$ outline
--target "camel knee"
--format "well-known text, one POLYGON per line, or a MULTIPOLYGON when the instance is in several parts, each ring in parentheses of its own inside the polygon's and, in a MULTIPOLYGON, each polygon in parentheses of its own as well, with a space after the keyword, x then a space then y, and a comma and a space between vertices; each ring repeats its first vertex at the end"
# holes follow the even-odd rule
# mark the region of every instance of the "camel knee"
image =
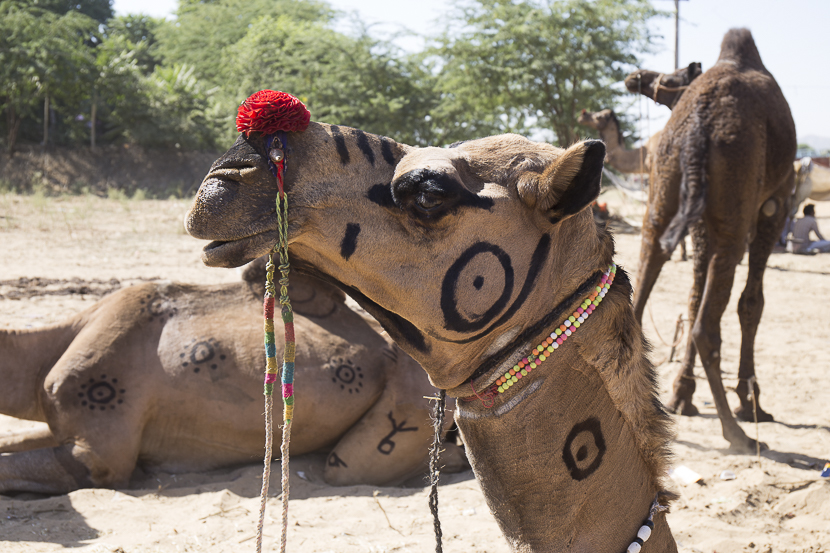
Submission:
POLYGON ((760 320, 764 305, 764 298, 762 293, 750 294, 745 291, 741 296, 738 303, 738 310, 739 320, 743 326, 748 323, 757 324, 760 320))
POLYGON ((708 364, 718 361, 720 357, 720 349, 722 340, 718 334, 707 332, 698 321, 692 330, 692 337, 698 354, 705 368, 708 364))

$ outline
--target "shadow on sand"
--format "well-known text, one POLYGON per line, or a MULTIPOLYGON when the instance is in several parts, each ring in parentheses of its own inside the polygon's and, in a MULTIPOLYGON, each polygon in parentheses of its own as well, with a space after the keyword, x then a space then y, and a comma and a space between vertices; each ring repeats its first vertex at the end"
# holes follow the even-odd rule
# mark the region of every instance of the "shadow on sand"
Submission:
MULTIPOLYGON (((49 496, 41 494, 21 493, 13 495, 0 495, 0 540, 11 542, 41 542, 57 544, 67 548, 87 546, 89 541, 102 536, 100 531, 89 526, 84 516, 72 507, 72 494, 49 496)), ((243 498, 257 498, 261 492, 262 464, 198 473, 146 473, 140 469, 135 470, 128 489, 117 490, 118 494, 138 499, 149 496, 172 498, 226 491, 243 498)), ((372 497, 377 490, 386 497, 405 497, 421 493, 428 484, 425 474, 410 478, 401 487, 384 487, 364 485, 334 487, 325 483, 322 478, 326 458, 325 454, 309 454, 291 458, 290 464, 290 478, 291 500, 333 496, 372 497)), ((280 464, 278 460, 272 463, 269 499, 280 496, 280 464)), ((441 474, 440 485, 446 485, 474 479, 471 469, 453 474, 441 474)), ((102 501, 115 501, 115 492, 96 489, 96 493, 108 493, 102 501)), ((89 493, 88 489, 72 493, 89 493)))

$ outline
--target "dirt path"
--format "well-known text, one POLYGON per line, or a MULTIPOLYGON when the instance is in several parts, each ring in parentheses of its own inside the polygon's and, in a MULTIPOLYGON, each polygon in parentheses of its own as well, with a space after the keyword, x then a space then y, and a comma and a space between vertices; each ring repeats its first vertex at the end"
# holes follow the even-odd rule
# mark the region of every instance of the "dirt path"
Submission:
MULTIPOLYGON (((830 482, 819 477, 819 469, 830 456, 830 255, 801 256, 773 254, 765 281, 766 305, 756 344, 757 370, 765 407, 778 421, 759 425, 760 438, 771 447, 760 459, 728 453, 706 383, 701 379, 695 401, 702 414, 698 418, 677 417, 676 465, 685 465, 701 475, 703 482, 675 486, 681 495, 668 519, 683 552, 821 552, 830 549, 830 482), (733 481, 718 478, 725 469, 736 473, 733 481)), ((0 237, 5 255, 0 270, 0 328, 34 327, 59 320, 92 304, 105 292, 143 280, 157 278, 196 283, 228 282, 239 278, 235 271, 204 268, 199 261, 200 244, 184 233, 181 222, 187 201, 121 201, 84 197, 51 198, 0 196, 0 237)), ((85 552, 252 551, 261 469, 257 466, 200 474, 136 474, 129 490, 82 490, 53 498, 0 497, 0 551, 36 553, 72 549, 85 552)), ((288 551, 323 552, 433 551, 434 547, 425 488, 332 488, 321 483, 322 458, 307 455, 292 462, 292 500, 288 551)), ((446 552, 507 552, 507 547, 471 473, 456 474, 441 487, 440 502, 446 552)), ((691 263, 668 262, 645 314, 645 330, 654 347, 653 359, 664 359, 678 315, 683 314, 691 283, 691 263)), ((747 273, 745 260, 738 270, 730 304, 722 324, 724 380, 727 387, 735 387, 740 343, 736 305, 747 273)), ((640 239, 637 234, 618 235, 618 263, 635 274, 640 239)), ((642 208, 610 193, 601 199, 636 225, 642 208)), ((265 551, 273 547, 279 531, 277 499, 270 500, 265 551)), ((678 363, 660 366, 662 391, 667 392, 678 363)), ((819 225, 830 235, 830 204, 818 204, 819 225)), ((37 424, 0 416, 0 432, 37 424)), ((741 424, 751 437, 757 432, 752 424, 741 424)))

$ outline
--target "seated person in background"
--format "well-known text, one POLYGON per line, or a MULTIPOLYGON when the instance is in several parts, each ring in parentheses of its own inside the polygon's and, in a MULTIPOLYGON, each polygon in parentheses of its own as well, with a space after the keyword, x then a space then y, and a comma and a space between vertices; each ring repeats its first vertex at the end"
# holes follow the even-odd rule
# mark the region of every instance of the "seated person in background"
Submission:
POLYGON ((822 252, 830 252, 830 241, 824 239, 818 228, 817 222, 815 218, 815 212, 814 205, 810 204, 804 206, 803 211, 804 216, 793 223, 791 244, 793 253, 822 252), (814 232, 818 240, 813 242, 810 237, 810 231, 814 232))

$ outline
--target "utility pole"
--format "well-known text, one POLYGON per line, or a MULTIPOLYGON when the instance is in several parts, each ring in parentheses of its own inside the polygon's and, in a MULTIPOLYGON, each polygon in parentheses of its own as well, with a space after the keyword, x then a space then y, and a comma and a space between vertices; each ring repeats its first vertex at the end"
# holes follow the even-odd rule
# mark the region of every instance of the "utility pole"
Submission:
POLYGON ((679 67, 679 0, 675 0, 675 55, 674 68, 676 71, 679 67))
POLYGON ((674 52, 675 56, 674 63, 674 68, 676 71, 679 67, 679 24, 680 20, 679 11, 680 0, 674 0, 675 8, 675 47, 674 52))

